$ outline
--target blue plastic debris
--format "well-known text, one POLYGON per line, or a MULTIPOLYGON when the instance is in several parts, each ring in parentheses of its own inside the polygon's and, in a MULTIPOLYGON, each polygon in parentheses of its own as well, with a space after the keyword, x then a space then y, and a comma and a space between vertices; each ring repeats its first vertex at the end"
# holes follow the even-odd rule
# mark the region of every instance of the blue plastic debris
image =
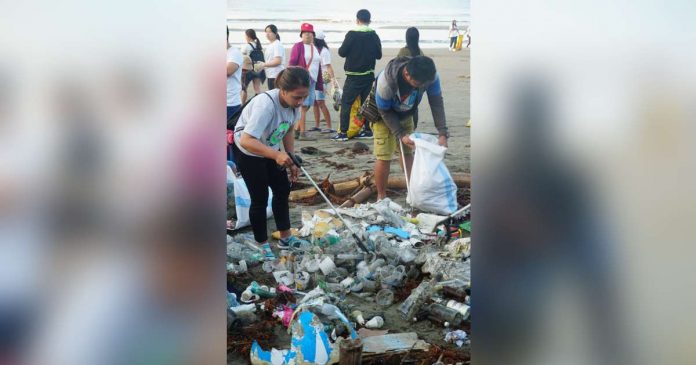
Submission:
POLYGON ((383 230, 382 229, 380 226, 374 225, 370 225, 366 230, 367 233, 371 233, 379 231, 383 230))
POLYGON ((282 365, 301 364, 324 365, 328 363, 334 350, 329 342, 328 336, 324 331, 324 326, 317 316, 307 310, 299 314, 298 318, 292 325, 292 333, 291 348, 288 350, 278 350, 264 351, 255 340, 252 346, 250 357, 253 364, 263 364, 282 365))
POLYGON ((389 226, 388 226, 384 228, 384 232, 387 233, 393 234, 403 239, 407 239, 411 236, 410 235, 409 233, 401 229, 389 226))

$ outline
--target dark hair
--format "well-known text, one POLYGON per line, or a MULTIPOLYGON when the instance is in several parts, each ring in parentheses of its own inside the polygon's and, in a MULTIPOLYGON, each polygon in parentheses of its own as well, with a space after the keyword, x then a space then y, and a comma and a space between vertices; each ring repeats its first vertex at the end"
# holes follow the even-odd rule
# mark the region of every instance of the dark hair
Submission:
POLYGON ((417 28, 413 27, 409 27, 406 31, 405 37, 406 39, 406 46, 410 52, 413 57, 420 55, 421 51, 419 47, 419 32, 417 28))
POLYGON ((416 56, 411 59, 406 65, 406 69, 412 78, 421 83, 426 83, 430 82, 434 80, 436 75, 436 70, 435 65, 432 59, 428 57, 424 56, 416 56))
POLYGON ((245 32, 246 36, 255 41, 257 50, 262 50, 262 46, 260 41, 256 35, 256 34, 255 30, 251 29, 247 29, 245 32))
POLYGON ((321 52, 323 48, 329 48, 327 44, 324 39, 319 39, 315 37, 314 40, 314 44, 320 52, 321 52))
POLYGON ((227 27, 227 41, 229 41, 229 28, 227 25, 226 29, 227 27))
POLYGON ((357 12, 356 17, 360 22, 365 23, 370 23, 371 16, 370 12, 366 9, 361 9, 357 12))
POLYGON ((275 82, 275 86, 280 89, 287 91, 289 91, 304 87, 309 89, 310 83, 310 77, 309 73, 305 68, 297 66, 290 66, 280 72, 276 77, 275 82))
POLYGON ((265 30, 270 28, 271 32, 275 34, 277 39, 280 40, 280 37, 278 33, 278 28, 273 24, 269 24, 263 29, 265 30))

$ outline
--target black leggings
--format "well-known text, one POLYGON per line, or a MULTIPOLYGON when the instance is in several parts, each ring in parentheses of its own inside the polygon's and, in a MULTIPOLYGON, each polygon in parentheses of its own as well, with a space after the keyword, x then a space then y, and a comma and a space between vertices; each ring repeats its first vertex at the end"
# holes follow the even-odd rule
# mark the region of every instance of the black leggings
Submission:
POLYGON ((238 168, 247 186, 251 199, 249 217, 255 240, 260 243, 264 242, 268 239, 266 210, 269 196, 268 190, 269 186, 273 193, 272 208, 277 229, 281 231, 290 229, 290 224, 288 198, 290 191, 290 184, 286 169, 278 166, 274 160, 260 157, 249 156, 239 150, 237 146, 233 145, 234 152, 238 168))
POLYGON ((267 78, 268 88, 268 90, 273 90, 275 87, 275 78, 267 78))
POLYGON ((456 42, 458 37, 456 35, 455 37, 451 37, 450 48, 455 48, 456 42))

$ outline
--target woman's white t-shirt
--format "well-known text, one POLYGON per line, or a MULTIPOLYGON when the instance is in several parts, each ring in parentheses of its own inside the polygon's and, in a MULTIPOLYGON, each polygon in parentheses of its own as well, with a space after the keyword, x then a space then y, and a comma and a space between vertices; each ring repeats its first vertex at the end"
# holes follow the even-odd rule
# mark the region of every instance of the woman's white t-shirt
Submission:
POLYGON ((284 137, 288 131, 295 123, 300 114, 300 108, 283 107, 280 103, 279 90, 277 88, 257 95, 245 106, 235 127, 234 137, 236 146, 244 153, 250 156, 262 157, 245 150, 241 145, 241 138, 243 132, 257 139, 265 145, 279 151, 284 137))
POLYGON ((303 44, 304 48, 304 52, 305 62, 308 66, 308 71, 312 80, 317 81, 321 62, 321 56, 317 48, 312 44, 303 44))
POLYGON ((231 75, 227 77, 227 106, 236 106, 241 104, 241 79, 243 59, 242 54, 234 47, 227 48, 227 61, 228 63, 232 62, 238 65, 238 69, 231 75))
POLYGON ((265 68, 266 78, 276 78, 278 74, 284 69, 285 59, 285 50, 280 40, 276 40, 265 48, 265 62, 267 63, 271 61, 276 57, 281 57, 281 64, 277 66, 269 67, 265 68))
POLYGON ((322 48, 322 49, 320 53, 321 65, 322 67, 331 64, 331 54, 328 48, 326 47, 322 48))
POLYGON ((449 31, 449 37, 456 37, 459 35, 459 31, 457 26, 450 26, 449 31))

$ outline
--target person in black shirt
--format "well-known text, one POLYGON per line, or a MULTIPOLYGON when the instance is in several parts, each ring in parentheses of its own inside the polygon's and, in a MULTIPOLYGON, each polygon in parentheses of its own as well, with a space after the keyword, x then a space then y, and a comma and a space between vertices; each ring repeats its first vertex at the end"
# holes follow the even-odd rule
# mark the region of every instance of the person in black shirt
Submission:
MULTIPOLYGON (((382 58, 382 50, 380 38, 373 29, 369 28, 371 15, 367 9, 362 9, 357 12, 357 28, 348 32, 338 51, 339 56, 345 58, 344 68, 346 76, 341 103, 340 120, 340 131, 331 139, 341 141, 348 140, 347 133, 349 126, 349 122, 351 107, 358 96, 362 101, 366 100, 374 82, 374 72, 376 60, 382 58)), ((366 122, 364 128, 357 137, 362 138, 372 138, 372 131, 366 122)))

